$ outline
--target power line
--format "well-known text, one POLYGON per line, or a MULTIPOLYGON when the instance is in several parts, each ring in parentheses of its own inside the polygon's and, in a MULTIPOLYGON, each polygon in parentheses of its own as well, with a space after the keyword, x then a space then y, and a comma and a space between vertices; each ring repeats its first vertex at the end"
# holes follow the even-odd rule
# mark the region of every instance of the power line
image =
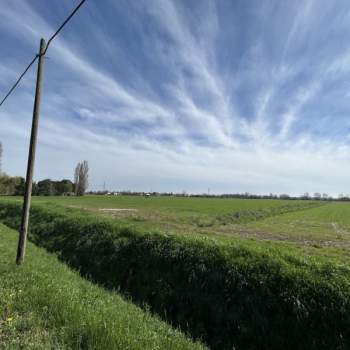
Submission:
POLYGON ((67 18, 58 29, 51 37, 48 41, 45 49, 43 55, 45 55, 48 48, 51 42, 58 34, 61 30, 69 21, 79 9, 83 4, 86 0, 82 0, 79 4, 67 18))
MULTIPOLYGON (((51 42, 76 13, 86 0, 82 0, 69 16, 66 19, 57 30, 50 38, 48 41, 44 51, 41 55, 45 55, 51 42)), ((32 60, 21 75, 19 77, 15 83, 10 89, 6 95, 2 100, 0 103, 0 108, 5 101, 12 93, 29 69, 38 58, 40 54, 37 54, 32 60)))
POLYGON ((17 86, 18 85, 20 81, 27 72, 32 65, 37 59, 39 55, 36 55, 30 63, 26 68, 23 73, 22 73, 6 95, 1 102, 0 105, 1 106, 10 95, 17 86))

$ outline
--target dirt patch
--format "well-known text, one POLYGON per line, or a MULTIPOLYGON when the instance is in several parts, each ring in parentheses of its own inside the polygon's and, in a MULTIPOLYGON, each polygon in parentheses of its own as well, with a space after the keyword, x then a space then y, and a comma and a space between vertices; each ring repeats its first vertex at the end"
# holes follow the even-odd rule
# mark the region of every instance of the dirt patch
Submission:
POLYGON ((118 208, 101 208, 97 210, 100 210, 98 211, 107 212, 128 212, 126 211, 132 212, 136 212, 139 210, 135 209, 118 208))
POLYGON ((69 208, 78 209, 84 210, 88 210, 89 209, 78 205, 66 205, 65 207, 69 208))
POLYGON ((348 231, 343 228, 340 227, 338 223, 334 222, 332 222, 331 225, 336 234, 338 238, 340 238, 344 235, 348 235, 349 233, 348 231))
POLYGON ((129 219, 133 221, 137 219, 141 219, 142 215, 142 214, 138 209, 130 208, 88 208, 87 210, 92 213, 94 214, 103 216, 115 219, 124 219, 129 220, 129 219))

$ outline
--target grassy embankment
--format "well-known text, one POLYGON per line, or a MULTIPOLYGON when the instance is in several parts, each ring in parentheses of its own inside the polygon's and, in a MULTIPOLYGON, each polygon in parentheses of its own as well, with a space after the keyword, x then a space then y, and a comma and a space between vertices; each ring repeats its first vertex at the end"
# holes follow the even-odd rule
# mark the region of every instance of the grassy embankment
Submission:
POLYGON ((16 233, 0 224, 0 349, 143 349, 204 349, 201 345, 190 342, 179 332, 117 295, 100 288, 85 280, 58 261, 56 257, 29 243, 26 262, 23 266, 19 267, 14 264, 17 237, 16 233))
MULTIPOLYGON (((31 238, 49 250, 57 252, 61 259, 109 288, 118 288, 141 304, 145 302, 157 313, 188 331, 195 337, 204 339, 213 349, 230 349, 234 346, 239 349, 348 349, 350 345, 350 272, 348 266, 336 263, 330 264, 328 260, 320 257, 309 257, 301 255, 290 245, 277 246, 251 240, 228 239, 224 240, 198 235, 170 235, 153 232, 141 232, 132 227, 121 226, 114 220, 108 220, 63 207, 45 204, 33 206, 31 218, 31 238)), ((0 201, 0 220, 13 227, 17 227, 20 219, 20 203, 0 201)))

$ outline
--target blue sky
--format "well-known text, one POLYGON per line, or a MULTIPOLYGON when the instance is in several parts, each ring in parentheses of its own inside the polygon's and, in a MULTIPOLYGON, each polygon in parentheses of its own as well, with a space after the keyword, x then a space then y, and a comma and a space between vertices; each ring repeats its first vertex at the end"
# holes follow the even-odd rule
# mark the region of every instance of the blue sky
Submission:
MULTIPOLYGON (((334 0, 295 1, 173 0, 103 1, 87 0, 81 10, 51 45, 46 60, 35 178, 72 178, 75 164, 85 158, 90 164, 90 189, 102 188, 104 181, 109 189, 206 192, 209 187, 213 193, 236 192, 300 194, 306 192, 324 192, 334 195, 350 192, 350 9, 350 1, 334 0)), ((0 91, 1 97, 38 50, 40 37, 48 38, 78 2, 65 0, 2 0, 0 8, 0 36, 1 48, 0 71, 0 91)), ((34 66, 15 92, 0 109, 0 138, 4 146, 3 169, 10 174, 25 175, 33 99, 35 72, 34 66)))

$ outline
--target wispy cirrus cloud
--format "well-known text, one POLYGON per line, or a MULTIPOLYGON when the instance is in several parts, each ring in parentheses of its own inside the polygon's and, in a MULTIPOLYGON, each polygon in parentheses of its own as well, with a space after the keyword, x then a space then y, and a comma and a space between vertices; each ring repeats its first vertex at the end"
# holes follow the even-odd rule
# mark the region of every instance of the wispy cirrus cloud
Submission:
MULTIPOLYGON (((185 1, 153 0, 154 1, 87 3, 67 29, 50 48, 45 65, 45 76, 36 178, 70 176, 75 163, 84 157, 92 163, 91 186, 97 189, 106 179, 111 188, 205 191, 208 186, 218 192, 279 192, 300 193, 307 191, 346 192, 350 142, 349 101, 350 54, 344 48, 350 39, 343 35, 344 28, 350 23, 350 5, 343 1, 329 1, 324 6, 315 1, 300 3, 284 3, 266 0, 256 4, 202 0, 194 4, 185 1)), ((5 48, 0 68, 0 93, 5 93, 7 86, 37 49, 39 38, 51 34, 72 6, 71 1, 33 2, 23 0, 15 3, 5 0, 0 9, 0 38, 5 48)), ((0 138, 5 144, 5 166, 10 173, 24 174, 33 95, 34 71, 32 71, 15 94, 0 111, 0 138)))

